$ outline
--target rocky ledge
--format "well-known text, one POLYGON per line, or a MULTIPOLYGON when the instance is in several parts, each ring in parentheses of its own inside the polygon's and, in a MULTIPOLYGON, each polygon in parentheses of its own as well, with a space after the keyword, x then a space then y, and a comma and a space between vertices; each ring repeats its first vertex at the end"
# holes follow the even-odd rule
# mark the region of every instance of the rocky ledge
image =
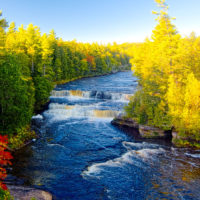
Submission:
POLYGON ((160 139, 171 140, 172 138, 172 132, 173 131, 169 130, 166 131, 156 127, 154 127, 142 125, 139 124, 132 119, 124 117, 125 116, 120 116, 115 118, 111 121, 111 125, 112 124, 119 127, 133 129, 136 134, 137 134, 136 136, 140 138, 147 139, 160 139))
POLYGON ((139 129, 139 124, 133 120, 129 118, 126 118, 122 116, 119 116, 115 118, 111 121, 111 125, 112 124, 117 126, 128 127, 135 129, 139 129))
POLYGON ((52 200, 52 195, 49 193, 45 191, 29 187, 19 186, 7 185, 8 189, 9 189, 10 193, 14 198, 14 200, 29 200, 33 199, 42 200, 52 200))

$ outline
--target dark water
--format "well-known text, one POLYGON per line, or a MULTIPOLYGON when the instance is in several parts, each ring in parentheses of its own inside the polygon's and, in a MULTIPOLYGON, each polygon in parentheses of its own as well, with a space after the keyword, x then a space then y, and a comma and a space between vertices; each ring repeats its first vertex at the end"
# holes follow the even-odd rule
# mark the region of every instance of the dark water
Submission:
POLYGON ((106 76, 84 79, 76 81, 58 87, 52 92, 50 108, 41 115, 36 116, 34 120, 41 125, 40 129, 42 137, 32 145, 18 152, 12 173, 16 176, 24 179, 25 183, 29 184, 36 187, 50 191, 58 200, 98 200, 102 199, 123 200, 163 199, 184 200, 196 200, 200 199, 200 151, 191 151, 187 149, 177 149, 167 145, 143 142, 138 142, 132 137, 112 126, 110 122, 114 116, 118 115, 136 88, 137 84, 136 79, 132 76, 131 72, 121 72, 116 74, 106 76))

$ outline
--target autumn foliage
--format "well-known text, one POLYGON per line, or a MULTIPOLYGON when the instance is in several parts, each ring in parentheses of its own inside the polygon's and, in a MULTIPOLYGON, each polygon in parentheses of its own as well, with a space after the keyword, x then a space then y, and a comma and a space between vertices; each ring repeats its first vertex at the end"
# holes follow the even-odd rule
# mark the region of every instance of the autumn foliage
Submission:
POLYGON ((3 181, 6 177, 7 176, 5 167, 8 165, 11 165, 10 159, 11 161, 12 157, 12 156, 10 152, 6 151, 8 142, 8 140, 7 136, 1 136, 0 134, 0 188, 4 190, 7 190, 7 186, 3 183, 3 181))
POLYGON ((0 109, 0 132, 6 135, 13 136, 15 142, 17 137, 25 136, 18 142, 22 142, 27 139, 26 131, 23 129, 30 124, 31 118, 35 111, 40 111, 49 100, 50 93, 54 84, 63 83, 83 77, 95 76, 109 73, 114 71, 118 71, 126 69, 130 69, 129 58, 123 51, 124 47, 119 48, 118 44, 112 45, 105 45, 75 42, 75 40, 71 41, 65 41, 60 38, 58 38, 53 30, 48 34, 42 34, 39 27, 32 24, 30 24, 25 28, 22 24, 18 29, 13 21, 9 26, 5 19, 1 17, 1 10, 0 13, 0 109))
POLYGON ((165 0, 155 0, 159 8, 159 12, 153 12, 156 16, 157 24, 152 32, 152 36, 143 43, 135 47, 133 51, 132 59, 130 60, 134 73, 138 78, 139 86, 137 91, 126 109, 128 117, 135 119, 138 123, 158 127, 167 130, 172 130, 174 134, 173 141, 177 146, 182 146, 200 148, 200 66, 200 37, 196 37, 194 33, 193 33, 188 37, 183 38, 178 32, 172 22, 173 18, 168 15, 168 7, 165 0))

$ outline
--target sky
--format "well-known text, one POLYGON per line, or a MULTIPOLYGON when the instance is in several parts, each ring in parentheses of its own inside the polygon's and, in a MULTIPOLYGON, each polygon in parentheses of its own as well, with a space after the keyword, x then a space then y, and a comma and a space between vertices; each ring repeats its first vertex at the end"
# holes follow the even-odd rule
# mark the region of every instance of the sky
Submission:
MULTIPOLYGON (((157 9, 154 0, 0 0, 0 8, 3 12, 3 15, 10 24, 13 20, 18 28, 22 23, 26 26, 30 23, 39 26, 42 33, 49 33, 53 28, 55 31, 57 36, 62 38, 65 40, 71 40, 75 39, 79 42, 96 42, 105 44, 109 42, 111 43, 115 41, 118 43, 129 42, 142 42, 146 37, 150 37, 152 29, 154 28, 156 24, 154 15, 152 15, 152 11, 157 9)), ((176 26, 179 32, 183 35, 188 35, 193 31, 198 35, 200 35, 200 0, 166 0, 170 8, 169 11, 170 16, 175 17, 177 19, 173 22, 176 26)))

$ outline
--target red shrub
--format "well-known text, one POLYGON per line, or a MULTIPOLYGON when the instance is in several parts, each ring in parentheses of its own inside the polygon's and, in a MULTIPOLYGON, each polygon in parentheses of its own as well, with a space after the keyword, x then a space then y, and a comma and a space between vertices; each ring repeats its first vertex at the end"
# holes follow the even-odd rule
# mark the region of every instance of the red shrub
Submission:
POLYGON ((0 188, 4 189, 2 190, 7 190, 7 188, 5 184, 4 185, 3 181, 6 177, 7 176, 5 167, 8 165, 12 165, 11 164, 10 160, 13 158, 10 152, 6 151, 7 149, 8 140, 7 136, 1 136, 0 134, 0 188))

